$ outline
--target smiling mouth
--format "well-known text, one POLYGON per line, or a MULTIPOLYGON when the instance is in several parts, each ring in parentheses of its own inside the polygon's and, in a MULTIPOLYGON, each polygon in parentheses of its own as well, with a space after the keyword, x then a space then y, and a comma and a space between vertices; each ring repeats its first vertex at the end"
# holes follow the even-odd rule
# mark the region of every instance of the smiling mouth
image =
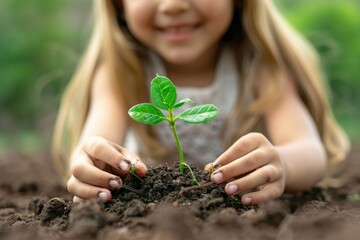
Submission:
POLYGON ((157 28, 157 30, 166 40, 176 42, 178 41, 182 41, 190 39, 195 32, 200 26, 200 24, 196 24, 192 25, 177 25, 165 27, 161 27, 157 28))
POLYGON ((164 27, 160 27, 157 29, 161 32, 168 33, 181 33, 193 31, 199 27, 199 24, 195 25, 184 25, 174 26, 164 27))

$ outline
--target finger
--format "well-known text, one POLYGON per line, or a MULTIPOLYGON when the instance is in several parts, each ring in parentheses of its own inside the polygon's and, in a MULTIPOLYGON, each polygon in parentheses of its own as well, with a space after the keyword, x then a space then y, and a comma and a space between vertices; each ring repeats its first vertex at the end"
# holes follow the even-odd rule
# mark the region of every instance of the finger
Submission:
POLYGON ((279 183, 278 185, 276 181, 274 183, 266 185, 263 189, 257 192, 248 193, 243 195, 241 199, 242 204, 247 205, 255 205, 263 203, 270 200, 278 198, 283 193, 283 189, 279 183))
MULTIPOLYGON (((139 160, 134 160, 136 161, 131 161, 131 166, 133 166, 136 174, 141 177, 145 176, 146 175, 148 170, 146 165, 141 161, 139 160)), ((121 171, 118 169, 111 167, 111 168, 110 172, 117 175, 122 176, 124 175, 123 171, 121 171)), ((128 174, 128 173, 129 172, 125 173, 128 174)))
POLYGON ((121 181, 120 177, 116 176, 105 171, 103 171, 93 165, 90 164, 86 162, 82 162, 75 163, 72 169, 72 173, 75 178, 81 182, 83 182, 92 185, 105 188, 120 189, 122 185, 122 181, 121 181))
POLYGON ((136 154, 133 152, 129 150, 124 147, 121 146, 114 143, 108 143, 113 146, 113 148, 117 150, 117 151, 121 153, 129 160, 133 163, 135 163, 135 161, 139 161, 140 159, 140 157, 136 154))
POLYGON ((209 173, 213 173, 221 166, 217 165, 214 165, 214 163, 209 163, 205 165, 204 170, 209 173))
POLYGON ((125 174, 129 172, 131 163, 130 164, 130 160, 126 159, 126 157, 114 148, 113 145, 104 139, 100 137, 94 137, 87 140, 84 144, 84 150, 91 158, 95 158, 97 160, 102 161, 115 168, 121 170, 123 174, 125 174))
POLYGON ((123 154, 126 158, 127 159, 129 159, 132 165, 135 169, 135 173, 139 176, 145 176, 147 172, 147 168, 145 164, 141 161, 138 155, 134 153, 123 147, 113 143, 110 143, 115 149, 123 154))
POLYGON ((268 163, 269 157, 267 153, 263 149, 259 148, 242 157, 231 162, 221 167, 212 174, 212 181, 218 184, 232 178, 237 177, 255 170, 263 166, 268 163))
POLYGON ((256 133, 251 133, 244 136, 239 139, 229 148, 220 156, 214 161, 214 165, 218 165, 222 166, 227 164, 235 159, 239 158, 245 155, 259 147, 260 143, 258 135, 263 135, 256 133))
POLYGON ((225 188, 225 192, 230 195, 232 195, 247 192, 265 184, 274 182, 278 180, 281 176, 280 172, 272 165, 267 165, 241 178, 235 180, 226 184, 225 188))
POLYGON ((134 166, 135 170, 135 172, 138 176, 142 177, 146 175, 147 173, 147 169, 146 165, 141 161, 139 160, 135 162, 133 166, 134 166))
POLYGON ((212 173, 213 171, 213 164, 211 163, 207 164, 206 164, 204 168, 205 171, 209 173, 212 173))
POLYGON ((84 199, 97 198, 98 198, 102 201, 105 202, 111 199, 111 193, 108 189, 104 188, 97 187, 86 183, 84 183, 78 180, 74 177, 72 176, 69 180, 67 184, 67 188, 69 192, 77 197, 84 199))

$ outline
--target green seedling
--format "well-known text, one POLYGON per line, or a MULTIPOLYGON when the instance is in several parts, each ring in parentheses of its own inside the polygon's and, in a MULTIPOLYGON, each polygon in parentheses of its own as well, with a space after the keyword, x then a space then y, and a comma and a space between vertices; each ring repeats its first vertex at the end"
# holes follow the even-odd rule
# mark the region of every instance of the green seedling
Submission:
POLYGON ((129 171, 130 174, 138 179, 138 180, 142 181, 142 179, 136 174, 134 165, 132 164, 129 171))
POLYGON ((176 128, 175 122, 178 120, 182 120, 190 124, 199 124, 211 121, 218 113, 218 109, 212 104, 205 104, 189 108, 177 116, 174 115, 174 110, 181 107, 185 104, 193 101, 188 98, 183 99, 177 102, 177 94, 175 85, 167 77, 158 75, 151 81, 151 97, 153 104, 149 103, 142 103, 134 106, 129 109, 128 113, 133 120, 146 124, 156 125, 164 121, 169 122, 171 128, 176 142, 179 156, 179 162, 180 164, 179 171, 183 174, 185 166, 189 169, 195 183, 199 184, 195 177, 191 168, 185 161, 183 152, 176 128), (167 116, 162 112, 167 111, 167 116))
POLYGON ((360 194, 350 194, 352 195, 348 195, 347 198, 349 201, 354 202, 359 202, 360 200, 360 194))

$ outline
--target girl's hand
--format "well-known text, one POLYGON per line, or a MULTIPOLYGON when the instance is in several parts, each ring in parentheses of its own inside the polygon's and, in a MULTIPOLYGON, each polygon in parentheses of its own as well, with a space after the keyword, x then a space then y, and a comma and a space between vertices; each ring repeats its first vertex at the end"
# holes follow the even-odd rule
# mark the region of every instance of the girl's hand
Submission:
MULTIPOLYGON (((242 137, 236 142, 213 163, 216 169, 212 175, 212 181, 218 184, 226 182, 225 190, 228 195, 243 194, 240 201, 245 205, 259 204, 278 197, 284 192, 285 184, 285 171, 279 155, 275 147, 262 134, 256 133, 251 133, 242 137)), ((210 171, 211 166, 207 165, 205 170, 210 171)))
POLYGON ((145 176, 147 172, 147 167, 139 159, 137 155, 118 145, 100 137, 92 137, 85 140, 79 151, 74 154, 70 165, 71 176, 67 183, 67 188, 70 193, 74 195, 74 202, 78 202, 84 199, 95 198, 97 197, 105 202, 111 199, 111 194, 110 189, 120 189, 122 186, 122 181, 120 177, 127 175, 132 164, 135 168, 135 173, 139 176, 145 176))

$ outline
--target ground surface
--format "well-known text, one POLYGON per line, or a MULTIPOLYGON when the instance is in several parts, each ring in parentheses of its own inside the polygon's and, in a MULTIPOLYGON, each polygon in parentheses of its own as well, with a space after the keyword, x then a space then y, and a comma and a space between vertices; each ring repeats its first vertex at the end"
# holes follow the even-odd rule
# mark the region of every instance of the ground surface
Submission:
POLYGON ((73 204, 65 189, 58 184, 55 176, 47 165, 48 154, 28 155, 17 153, 11 153, 0 155, 0 239, 14 240, 19 239, 135 239, 197 239, 251 239, 287 239, 358 239, 360 232, 360 145, 356 146, 349 156, 345 173, 348 181, 344 187, 337 189, 323 189, 315 188, 310 191, 292 195, 284 195, 281 199, 259 206, 248 208, 241 205, 235 198, 226 196, 221 187, 204 183, 208 181, 206 173, 198 178, 203 181, 204 187, 193 189, 191 179, 179 174, 177 170, 166 166, 151 169, 147 177, 141 182, 137 180, 126 183, 131 187, 135 188, 136 192, 124 189, 113 193, 115 199, 105 204, 93 200, 78 204, 73 204))

